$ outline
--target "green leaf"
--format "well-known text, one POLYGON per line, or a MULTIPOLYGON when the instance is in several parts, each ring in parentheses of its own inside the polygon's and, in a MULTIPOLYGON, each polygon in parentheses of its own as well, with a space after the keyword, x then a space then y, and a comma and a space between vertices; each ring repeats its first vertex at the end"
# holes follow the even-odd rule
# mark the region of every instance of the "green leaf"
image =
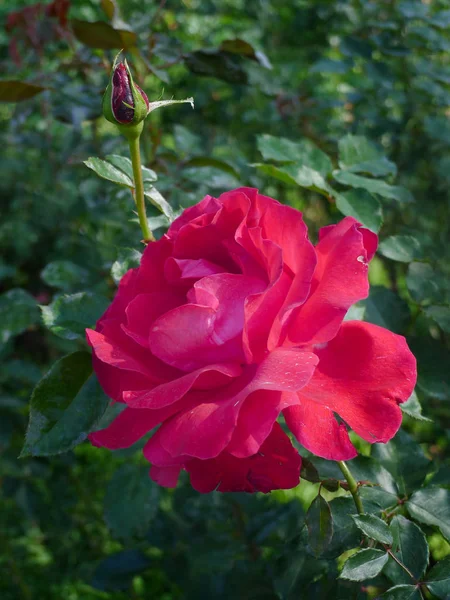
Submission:
POLYGON ((353 555, 345 562, 344 567, 339 577, 344 579, 348 579, 352 581, 361 581, 374 578, 382 571, 388 560, 388 553, 375 549, 363 549, 353 555))
POLYGON ((434 525, 438 527, 445 538, 450 542, 450 490, 437 488, 432 488, 422 489, 415 492, 406 503, 406 507, 413 518, 428 525, 434 525))
POLYGON ((378 249, 381 254, 393 260, 400 262, 411 262, 416 259, 424 257, 422 255, 420 242, 412 236, 408 235, 395 235, 387 238, 381 242, 378 249))
POLYGON ((295 142, 286 138, 273 136, 268 134, 264 134, 257 137, 257 146, 265 161, 290 162, 295 162, 299 168, 304 166, 318 172, 323 176, 327 176, 332 170, 332 164, 330 158, 313 143, 307 139, 302 139, 295 142))
POLYGON ((408 325, 410 318, 410 311, 407 303, 393 291, 381 286, 371 286, 368 298, 361 303, 365 306, 364 321, 375 324, 393 331, 397 333, 402 333, 408 325))
POLYGON ((391 545, 393 540, 389 527, 384 521, 372 514, 364 514, 360 515, 352 515, 353 518, 358 528, 363 532, 365 536, 384 544, 391 545))
POLYGON ((36 300, 27 292, 20 288, 14 288, 0 295, 0 343, 6 343, 10 338, 23 332, 31 326, 39 322, 39 309, 36 300))
POLYGON ((144 183, 144 194, 154 206, 164 214, 171 224, 175 217, 173 209, 164 197, 160 193, 156 188, 149 183, 144 183))
POLYGON ((60 296, 48 306, 41 306, 43 322, 54 334, 64 339, 72 340, 85 338, 85 328, 94 326, 96 322, 105 311, 109 304, 109 300, 103 296, 90 292, 81 292, 76 294, 60 296))
POLYGON ((344 321, 361 320, 365 319, 364 318, 365 310, 365 305, 362 303, 359 303, 352 305, 347 312, 344 318, 344 321))
POLYGON ((444 332, 450 333, 450 306, 443 306, 433 305, 425 308, 424 312, 427 316, 435 321, 444 332))
POLYGON ((450 363, 450 353, 447 347, 439 341, 428 336, 426 337, 409 338, 408 343, 413 353, 417 358, 418 372, 418 380, 417 384, 419 389, 431 397, 436 398, 442 401, 447 401, 450 393, 450 372, 448 366, 450 363))
POLYGON ((432 422, 432 420, 422 415, 422 408, 420 404, 419 400, 415 391, 414 390, 409 399, 405 402, 400 405, 401 410, 410 417, 411 417, 420 421, 432 422))
POLYGON ((137 549, 129 549, 113 554, 102 560, 96 569, 91 584, 94 588, 106 591, 126 590, 131 586, 133 578, 147 569, 152 564, 142 551, 137 549))
POLYGON ((248 81, 248 76, 242 66, 242 60, 240 56, 230 52, 211 50, 200 50, 184 55, 186 67, 192 72, 198 75, 218 78, 230 83, 237 84, 246 84, 248 81))
MULTIPOLYGON (((113 155, 106 155, 106 160, 118 169, 125 173, 128 177, 132 183, 132 187, 134 187, 134 182, 132 162, 128 157, 117 155, 111 154, 113 155)), ((153 182, 158 179, 157 175, 152 169, 142 166, 142 172, 143 182, 153 182)))
POLYGON ((184 163, 184 167, 188 168, 193 167, 213 167, 221 170, 231 175, 237 179, 240 177, 238 172, 229 164, 222 160, 210 157, 202 156, 198 156, 189 160, 184 163))
POLYGON ((436 12, 430 17, 426 20, 438 28, 447 29, 450 25, 450 10, 448 9, 446 10, 441 10, 436 12))
POLYGON ((385 510, 397 504, 398 500, 398 493, 394 494, 385 490, 377 486, 364 486, 360 488, 360 494, 363 504, 365 510, 371 513, 376 514, 376 513, 380 514, 385 510))
POLYGON ((325 555, 328 559, 336 557, 349 548, 357 545, 360 541, 361 536, 351 516, 355 509, 354 503, 352 498, 344 497, 336 497, 329 504, 332 516, 333 528, 333 537, 325 555))
POLYGON ((149 478, 148 467, 131 464, 125 464, 116 471, 108 486, 105 497, 104 510, 106 523, 115 537, 124 540, 129 540, 135 537, 143 537, 147 532, 151 522, 158 511, 159 495, 159 487, 149 478))
POLYGON ((427 480, 427 486, 440 486, 444 487, 446 486, 450 486, 450 463, 441 465, 431 478, 427 480))
POLYGON ((257 62, 262 66, 268 69, 272 69, 272 66, 266 55, 260 51, 256 51, 253 46, 244 40, 237 38, 236 39, 224 40, 220 46, 220 50, 244 56, 257 62))
POLYGON ((0 102, 18 102, 26 100, 33 97, 46 89, 45 87, 38 85, 15 80, 4 80, 0 82, 0 102))
POLYGON ((326 73, 342 74, 347 73, 352 67, 352 61, 346 60, 335 60, 327 58, 321 58, 309 68, 310 73, 321 73, 328 74, 326 73))
POLYGON ((395 480, 401 493, 406 494, 415 489, 422 484, 430 466, 430 462, 425 456, 419 444, 410 436, 407 433, 400 429, 395 437, 391 441, 386 444, 374 444, 372 447, 372 457, 376 459, 391 473, 395 480))
POLYGON ((436 564, 427 575, 425 583, 430 592, 435 596, 441 600, 448 600, 448 596, 450 588, 450 555, 436 564))
MULTIPOLYGON (((411 521, 400 515, 396 515, 393 519, 390 526, 393 537, 393 543, 392 552, 399 561, 408 568, 416 580, 420 580, 427 567, 429 558, 429 550, 425 535, 419 527, 411 521)), ((393 583, 411 583, 411 578, 391 557, 384 573, 390 578, 393 583)))
POLYGON ((36 386, 31 397, 30 419, 26 435, 26 440, 21 455, 45 456, 62 453, 71 449, 86 439, 90 431, 94 430, 99 420, 105 411, 109 401, 92 372, 92 358, 88 352, 76 352, 58 360, 36 386))
POLYGON ((407 189, 401 186, 392 186, 383 181, 374 180, 351 173, 347 171, 334 171, 333 174, 334 179, 340 183, 351 187, 364 189, 371 193, 377 194, 386 199, 392 199, 404 203, 413 202, 413 196, 407 189))
POLYGON ((132 248, 120 248, 118 254, 118 258, 113 264, 111 270, 111 275, 117 285, 128 270, 139 267, 141 258, 142 258, 142 253, 132 248))
POLYGON ((186 127, 179 124, 176 124, 173 129, 176 149, 178 153, 184 156, 190 156, 202 151, 202 138, 186 127))
POLYGON ((41 275, 42 280, 48 285, 65 291, 69 291, 75 287, 78 287, 85 284, 88 280, 89 272, 85 269, 70 261, 62 260, 57 260, 46 265, 46 267, 42 270, 41 275))
POLYGON ((317 470, 313 464, 309 459, 302 457, 301 466, 301 478, 313 483, 317 483, 321 481, 317 470))
POLYGON ((339 211, 346 216, 352 216, 369 229, 377 233, 381 226, 383 221, 382 208, 378 199, 365 190, 351 190, 336 195, 336 205, 339 211))
POLYGON ((293 164, 288 164, 283 167, 282 170, 294 179, 295 182, 302 187, 312 190, 327 196, 334 196, 335 192, 328 184, 319 172, 307 166, 300 166, 293 164))
POLYGON ((379 600, 423 600, 423 596, 421 594, 419 589, 414 585, 403 585, 397 585, 390 589, 379 597, 379 600))
POLYGON ((97 157, 91 157, 83 163, 89 168, 93 170, 97 175, 114 183, 134 189, 134 183, 131 177, 125 174, 123 170, 108 162, 97 157))
POLYGON ((107 22, 101 21, 92 22, 76 19, 71 19, 70 22, 75 37, 82 43, 90 48, 99 49, 126 49, 136 46, 137 38, 135 33, 126 28, 125 24, 120 28, 115 28, 107 22))
POLYGON ((297 185, 296 180, 289 174, 285 171, 283 167, 278 167, 274 165, 258 163, 254 163, 250 165, 258 169, 258 171, 270 177, 273 177, 285 183, 292 185, 297 185))
MULTIPOLYGON (((305 552, 304 544, 306 543, 302 536, 297 537, 284 548, 282 556, 273 563, 273 570, 274 574, 273 581, 274 588, 277 595, 281 600, 292 600, 296 598, 302 597, 305 587, 313 581, 317 580, 327 570, 327 563, 314 557, 308 556, 305 552)), ((253 594, 243 596, 250 599, 253 594)), ((264 597, 259 595, 254 598, 264 597)))
MULTIPOLYGON (((159 229, 163 228, 167 229, 171 222, 163 213, 159 215, 154 217, 148 217, 147 222, 148 220, 148 225, 151 231, 154 232, 159 229)), ((174 215, 176 219, 179 215, 178 210, 174 215)), ((140 222, 137 218, 135 222, 140 222)))
POLYGON ((388 160, 380 150, 364 136, 347 135, 339 140, 338 144, 339 150, 339 165, 341 169, 356 173, 367 173, 375 177, 391 175, 396 175, 397 168, 395 164, 388 160))
POLYGON ((312 502, 306 514, 306 523, 309 535, 309 544, 315 555, 319 556, 326 550, 330 543, 333 535, 333 525, 329 503, 319 494, 312 502))

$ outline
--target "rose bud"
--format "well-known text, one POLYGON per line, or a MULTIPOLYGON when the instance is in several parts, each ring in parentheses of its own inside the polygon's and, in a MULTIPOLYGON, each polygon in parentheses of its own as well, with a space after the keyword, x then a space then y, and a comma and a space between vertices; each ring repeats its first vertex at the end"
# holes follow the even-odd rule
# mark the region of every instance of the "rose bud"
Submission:
POLYGON ((119 126, 121 132, 128 136, 131 133, 138 136, 143 128, 141 124, 147 115, 149 110, 149 102, 147 96, 139 86, 134 82, 128 65, 126 61, 118 63, 115 61, 112 71, 111 77, 103 98, 103 114, 107 120, 119 126))

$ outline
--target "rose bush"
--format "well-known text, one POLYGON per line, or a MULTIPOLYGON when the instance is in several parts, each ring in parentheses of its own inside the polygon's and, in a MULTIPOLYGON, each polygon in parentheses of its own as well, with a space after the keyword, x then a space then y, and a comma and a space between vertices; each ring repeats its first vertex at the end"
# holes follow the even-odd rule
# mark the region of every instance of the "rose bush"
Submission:
POLYGON ((347 426, 368 442, 388 442, 401 426, 400 404, 411 395, 416 379, 415 360, 403 338, 375 325, 357 321, 342 322, 350 305, 368 296, 368 263, 377 248, 377 236, 350 217, 322 229, 316 247, 309 241, 301 213, 251 189, 242 188, 221 195, 218 199, 208 196, 198 204, 185 210, 160 240, 147 246, 139 267, 128 272, 121 281, 114 301, 87 337, 93 351, 93 366, 103 389, 113 399, 126 406, 107 428, 90 434, 92 444, 113 449, 128 447, 160 424, 145 446, 144 454, 151 464, 150 476, 162 486, 175 486, 181 469, 189 472, 192 485, 198 492, 223 491, 264 491, 297 486, 302 459, 277 421, 281 412, 287 425, 300 444, 322 458, 345 461, 357 455, 347 432, 347 426))

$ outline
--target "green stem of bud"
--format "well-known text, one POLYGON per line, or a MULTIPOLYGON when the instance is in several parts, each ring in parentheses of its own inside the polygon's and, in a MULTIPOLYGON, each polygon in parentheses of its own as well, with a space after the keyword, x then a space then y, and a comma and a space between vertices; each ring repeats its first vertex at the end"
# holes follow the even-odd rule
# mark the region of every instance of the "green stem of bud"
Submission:
POLYGON ((138 214, 140 224, 144 238, 144 242, 146 243, 156 240, 149 228, 147 220, 145 205, 144 189, 143 184, 140 151, 140 136, 134 137, 129 136, 128 139, 132 164, 135 189, 134 196, 138 214))
POLYGON ((359 496, 358 486, 356 481, 350 471, 348 467, 344 461, 336 461, 347 482, 355 504, 358 513, 363 515, 364 511, 360 495, 359 496))

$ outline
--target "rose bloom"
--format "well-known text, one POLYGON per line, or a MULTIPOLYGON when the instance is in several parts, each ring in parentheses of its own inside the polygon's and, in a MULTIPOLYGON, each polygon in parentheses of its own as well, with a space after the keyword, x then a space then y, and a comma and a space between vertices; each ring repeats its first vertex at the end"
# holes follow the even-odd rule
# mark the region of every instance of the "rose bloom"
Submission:
POLYGON ((90 434, 92 444, 112 449, 127 448, 158 426, 142 451, 151 464, 150 477, 162 486, 175 487, 182 468, 189 473, 192 486, 199 492, 228 491, 264 492, 295 487, 299 482, 301 458, 277 420, 282 412, 286 425, 300 444, 315 455, 332 460, 349 460, 357 454, 348 436, 348 426, 369 443, 390 441, 401 425, 400 403, 409 398, 416 382, 416 364, 404 338, 374 324, 343 320, 350 306, 368 295, 368 263, 377 248, 377 236, 350 217, 321 229, 316 247, 309 241, 301 213, 247 187, 222 194, 218 199, 208 196, 173 222, 166 235, 146 247, 139 267, 125 273, 113 302, 92 331, 86 333, 93 350, 93 367, 103 388, 110 397, 126 406, 108 427, 90 434))

